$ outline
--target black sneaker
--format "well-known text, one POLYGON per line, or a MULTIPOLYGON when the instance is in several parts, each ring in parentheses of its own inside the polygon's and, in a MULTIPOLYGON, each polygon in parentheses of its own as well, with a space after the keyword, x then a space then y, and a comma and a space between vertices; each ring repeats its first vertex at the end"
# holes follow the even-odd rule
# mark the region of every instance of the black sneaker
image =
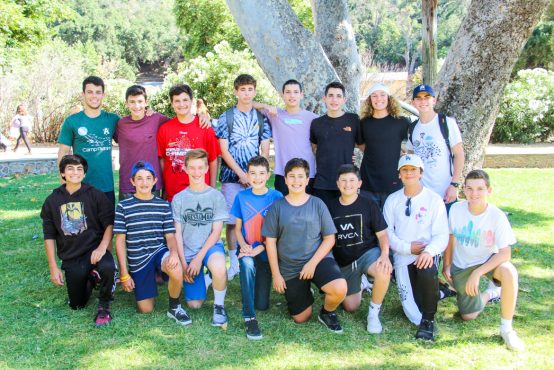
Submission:
POLYGON ((442 300, 450 297, 454 297, 458 294, 457 293, 455 290, 451 289, 449 285, 446 283, 444 283, 440 282, 439 285, 440 296, 440 300, 442 300))
POLYGON ((415 336, 416 339, 421 339, 430 341, 434 341, 435 339, 434 322, 435 321, 431 320, 422 319, 415 336))
POLYGON ((331 331, 338 334, 343 333, 343 330, 339 322, 336 312, 332 312, 325 314, 320 311, 319 315, 318 316, 318 320, 323 324, 331 331))
POLYGON ((263 337, 258 325, 258 321, 255 319, 249 319, 251 320, 245 321, 246 335, 249 340, 259 340, 263 338, 263 337))
POLYGON ((178 305, 178 306, 174 308, 167 311, 167 315, 168 317, 173 319, 178 323, 184 326, 188 325, 192 323, 192 321, 190 317, 187 312, 183 309, 181 305, 178 305))

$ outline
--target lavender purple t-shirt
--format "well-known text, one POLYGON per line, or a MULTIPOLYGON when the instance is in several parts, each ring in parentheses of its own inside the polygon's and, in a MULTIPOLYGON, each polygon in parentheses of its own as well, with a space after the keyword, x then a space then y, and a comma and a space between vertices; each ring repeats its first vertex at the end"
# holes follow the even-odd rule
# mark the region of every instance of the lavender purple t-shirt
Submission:
POLYGON ((310 128, 312 120, 318 116, 306 110, 302 110, 296 113, 288 113, 286 110, 278 109, 278 115, 270 115, 267 110, 262 111, 268 118, 272 128, 275 153, 275 167, 274 171, 276 175, 284 176, 284 168, 288 160, 295 158, 303 158, 309 163, 310 169, 310 178, 315 177, 316 169, 315 158, 311 148, 310 137, 310 128))
POLYGON ((155 190, 162 189, 162 175, 158 159, 157 134, 158 128, 164 123, 170 119, 166 116, 157 112, 149 117, 145 116, 143 119, 136 121, 129 116, 124 117, 119 120, 116 127, 114 138, 119 143, 119 161, 120 165, 119 182, 119 191, 122 193, 134 193, 135 190, 130 181, 132 167, 138 160, 145 160, 151 163, 154 167, 158 180, 155 186, 155 190))

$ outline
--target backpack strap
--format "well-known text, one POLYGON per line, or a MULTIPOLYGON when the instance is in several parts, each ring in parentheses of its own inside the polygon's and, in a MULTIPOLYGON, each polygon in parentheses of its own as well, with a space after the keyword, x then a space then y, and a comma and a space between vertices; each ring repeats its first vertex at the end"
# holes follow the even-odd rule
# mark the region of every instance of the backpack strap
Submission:
MULTIPOLYGON (((230 138, 233 131, 234 121, 234 107, 232 107, 225 112, 226 118, 226 122, 228 129, 228 134, 229 138, 230 138)), ((263 136, 264 128, 264 117, 262 113, 258 110, 256 108, 256 112, 259 129, 258 136, 259 142, 261 142, 263 136)))
POLYGON ((441 133, 445 141, 448 151, 449 155, 450 169, 450 174, 452 177, 453 173, 453 157, 454 159, 452 152, 449 139, 449 130, 445 114, 439 113, 438 115, 439 121, 439 125, 441 133))
POLYGON ((412 145, 413 147, 413 141, 412 136, 413 138, 413 133, 417 124, 419 121, 419 119, 414 120, 416 121, 410 122, 410 123, 408 127, 408 139, 412 145))
POLYGON ((259 128, 258 139, 259 137, 259 143, 261 143, 263 135, 264 129, 264 117, 262 113, 258 109, 254 110, 256 111, 259 128))

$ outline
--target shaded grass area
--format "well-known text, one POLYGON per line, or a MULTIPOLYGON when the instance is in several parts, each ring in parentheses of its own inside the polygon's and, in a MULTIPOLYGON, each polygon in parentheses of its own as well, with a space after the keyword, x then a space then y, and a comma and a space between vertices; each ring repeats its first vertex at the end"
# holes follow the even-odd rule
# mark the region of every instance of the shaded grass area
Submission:
MULTIPOLYGON (((365 330, 369 297, 365 294, 361 310, 353 314, 338 311, 345 332, 342 336, 329 333, 314 319, 303 325, 296 325, 288 318, 284 297, 272 292, 270 310, 258 314, 264 338, 261 342, 250 342, 245 337, 241 317, 240 288, 238 278, 230 282, 226 303, 230 323, 227 333, 210 326, 213 297, 211 290, 204 308, 190 312, 194 323, 185 329, 166 318, 167 294, 165 287, 161 287, 157 310, 152 315, 135 314, 133 295, 117 290, 112 308, 115 323, 109 328, 95 329, 92 320, 97 306, 94 301, 82 311, 71 311, 66 304, 66 290, 51 285, 43 244, 39 214, 42 201, 58 183, 56 175, 45 175, 0 179, 0 275, 2 288, 0 298, 0 368, 246 368, 474 368, 550 368, 554 351, 554 255, 553 248, 554 214, 554 170, 516 169, 490 170, 494 189, 493 202, 509 213, 518 241, 513 253, 513 260, 520 273, 521 291, 514 325, 528 348, 523 354, 514 354, 505 349, 498 334, 499 320, 499 305, 489 305, 477 321, 462 323, 452 298, 440 302, 438 315, 439 335, 437 343, 422 343, 412 339, 416 329, 404 318, 395 286, 390 287, 382 311, 384 334, 372 337, 365 330)), ((316 296, 315 310, 319 309, 322 300, 316 296)))

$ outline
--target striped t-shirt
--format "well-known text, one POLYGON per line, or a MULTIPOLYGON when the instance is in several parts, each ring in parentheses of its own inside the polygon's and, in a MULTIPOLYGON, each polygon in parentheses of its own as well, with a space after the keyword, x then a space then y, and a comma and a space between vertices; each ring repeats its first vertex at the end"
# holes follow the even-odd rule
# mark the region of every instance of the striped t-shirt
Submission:
POLYGON ((175 233, 175 229, 172 214, 171 208, 168 202, 157 197, 150 200, 140 200, 133 196, 133 197, 123 200, 117 205, 116 210, 114 226, 114 234, 126 234, 127 257, 129 270, 133 273, 137 272, 143 268, 149 261, 155 253, 166 246, 165 234, 171 233, 175 233))

